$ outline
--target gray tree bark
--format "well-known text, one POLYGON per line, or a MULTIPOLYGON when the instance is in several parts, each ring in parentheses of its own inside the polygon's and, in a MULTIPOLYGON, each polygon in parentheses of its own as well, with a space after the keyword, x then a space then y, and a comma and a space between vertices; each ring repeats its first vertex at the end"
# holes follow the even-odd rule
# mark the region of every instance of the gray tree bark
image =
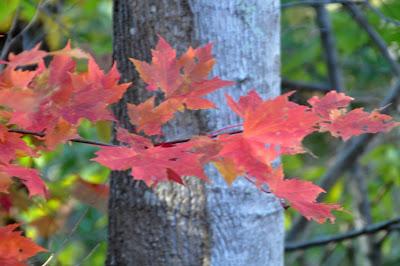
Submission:
MULTIPOLYGON (((134 181, 125 172, 113 172, 111 176, 111 190, 109 206, 109 245, 106 265, 283 265, 283 220, 282 209, 277 199, 271 195, 261 192, 243 178, 238 180, 228 188, 212 167, 206 169, 214 183, 207 185, 193 177, 186 178, 188 186, 184 187, 172 184, 163 184, 153 190, 146 188, 143 183, 134 181)), ((159 34, 181 52, 188 47, 213 42, 217 65, 212 73, 225 79, 237 81, 237 85, 209 96, 220 109, 207 112, 193 112, 180 115, 171 123, 165 127, 166 138, 170 140, 189 137, 193 134, 206 133, 240 121, 226 105, 224 93, 229 93, 236 98, 255 87, 264 98, 279 95, 280 45, 279 0, 222 0, 218 1, 206 0, 114 0, 114 58, 122 75, 122 82, 133 81, 134 85, 114 109, 116 115, 124 127, 132 129, 128 122, 125 106, 126 102, 140 103, 149 95, 127 57, 151 61, 150 49, 155 46, 159 34)))

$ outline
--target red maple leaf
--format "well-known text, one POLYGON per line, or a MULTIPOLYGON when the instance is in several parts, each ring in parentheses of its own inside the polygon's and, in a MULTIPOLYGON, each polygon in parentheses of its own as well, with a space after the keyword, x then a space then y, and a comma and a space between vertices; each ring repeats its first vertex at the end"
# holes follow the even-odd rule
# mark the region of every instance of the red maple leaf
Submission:
POLYGON ((313 112, 314 112, 323 118, 329 119, 330 115, 331 112, 335 110, 340 110, 347 107, 353 99, 353 98, 348 96, 343 93, 339 93, 335 91, 330 91, 321 98, 314 96, 308 100, 308 102, 312 107, 313 112))
MULTIPOLYGON (((64 49, 50 53, 54 57, 47 68, 42 64, 30 75, 24 75, 25 80, 20 83, 13 81, 13 71, 8 74, 8 79, 0 84, 0 105, 5 106, 10 113, 9 124, 14 125, 27 130, 45 133, 44 142, 47 149, 53 149, 59 144, 75 137, 80 121, 85 118, 93 122, 101 120, 115 120, 108 107, 119 100, 130 84, 119 84, 120 77, 115 64, 107 74, 102 71, 91 56, 78 49, 71 49, 69 42, 64 49), (81 73, 76 73, 76 62, 71 57, 88 59, 88 71, 81 73), (18 97, 25 99, 16 101, 18 97)), ((21 56, 12 57, 16 64, 29 62, 29 56, 37 58, 41 55, 47 56, 35 49, 30 52, 21 56)), ((35 58, 34 62, 39 61, 35 58)))
POLYGON ((34 156, 35 154, 30 147, 27 146, 25 142, 21 139, 21 135, 16 133, 8 132, 8 129, 4 126, 0 124, 0 163, 7 164, 16 158, 17 155, 34 156))
POLYGON ((172 100, 166 101, 157 106, 154 105, 154 96, 142 103, 138 105, 131 104, 127 104, 128 111, 128 115, 132 124, 137 125, 137 131, 142 131, 149 135, 161 135, 162 131, 161 129, 162 125, 166 123, 173 118, 175 112, 180 104, 179 102, 172 100))
POLYGON ((10 164, 6 165, 0 165, 0 176, 2 180, 3 186, 2 192, 7 192, 8 188, 6 188, 4 184, 8 184, 12 177, 15 177, 23 183, 26 187, 29 193, 30 197, 38 195, 47 198, 48 194, 46 185, 40 177, 38 171, 39 170, 27 168, 10 164))
POLYGON ((152 50, 152 64, 134 59, 129 59, 132 61, 140 75, 141 79, 148 84, 147 89, 150 90, 155 90, 159 88, 166 93, 173 91, 183 83, 183 79, 179 72, 180 68, 176 59, 176 52, 164 39, 160 37, 158 44, 156 46, 155 50, 152 50))
POLYGON ((94 160, 107 167, 114 170, 124 170, 131 169, 132 177, 138 180, 143 180, 148 186, 155 185, 160 182, 169 180, 182 181, 177 177, 184 176, 196 176, 205 180, 207 179, 204 173, 202 164, 200 162, 200 155, 192 152, 188 149, 187 145, 183 145, 153 146, 144 138, 137 135, 132 136, 128 135, 127 131, 119 130, 119 139, 125 142, 129 141, 128 146, 124 147, 104 147, 96 153, 97 157, 94 160), (140 142, 146 145, 137 145, 136 141, 140 142))
POLYGON ((153 100, 149 100, 137 106, 133 105, 129 105, 129 115, 132 123, 136 125, 148 135, 152 135, 161 134, 161 125, 170 120, 176 111, 182 111, 186 108, 192 110, 206 109, 215 107, 214 103, 204 98, 204 96, 220 88, 233 85, 235 83, 228 81, 224 81, 217 77, 208 80, 208 76, 215 62, 214 58, 212 57, 210 44, 196 49, 190 48, 178 60, 176 56, 176 52, 161 36, 155 50, 152 50, 152 63, 150 64, 135 59, 131 59, 144 82, 148 84, 147 89, 153 91, 159 88, 164 93, 165 99, 161 106, 155 106, 153 100), (149 115, 149 119, 144 117, 149 115))
POLYGON ((335 218, 331 212, 333 210, 342 210, 339 204, 325 204, 316 202, 316 199, 319 194, 325 192, 322 188, 310 182, 297 179, 284 179, 283 174, 282 165, 281 167, 274 169, 275 174, 274 179, 267 183, 270 189, 277 197, 282 198, 288 201, 294 209, 295 209, 301 214, 308 219, 312 219, 322 224, 328 218, 333 224, 335 218))
POLYGON ((331 117, 330 121, 323 123, 321 127, 321 131, 329 131, 332 135, 336 137, 341 137, 345 141, 354 136, 366 133, 370 133, 387 132, 391 130, 391 129, 400 125, 398 122, 394 122, 391 116, 379 113, 378 111, 374 111, 370 113, 363 111, 363 108, 358 108, 344 114, 342 113, 331 113, 331 117))
POLYGON ((330 132, 334 137, 340 137, 345 141, 354 136, 366 133, 388 132, 393 128, 400 125, 400 123, 393 121, 392 116, 381 114, 376 109, 370 113, 364 111, 363 108, 358 108, 347 112, 346 108, 353 99, 350 97, 342 93, 338 93, 335 91, 331 91, 321 98, 315 96, 308 101, 312 106, 312 111, 320 116, 319 127, 319 131, 323 132, 326 131, 330 132))
POLYGON ((30 239, 22 236, 20 231, 14 231, 20 226, 17 224, 12 224, 4 227, 0 227, 0 265, 7 266, 23 266, 27 265, 27 260, 31 257, 35 255, 40 252, 46 252, 47 250, 41 247, 36 244, 30 239))
POLYGON ((212 161, 229 185, 237 176, 244 175, 249 176, 250 179, 255 179, 255 183, 261 187, 262 184, 267 184, 270 190, 278 197, 287 200, 291 205, 295 209, 308 219, 312 219, 318 222, 324 222, 327 218, 334 222, 334 217, 331 213, 331 210, 340 209, 340 205, 325 204, 316 202, 316 198, 324 190, 310 182, 293 179, 284 179, 283 175, 282 166, 274 166, 273 161, 279 153, 275 149, 267 148, 263 142, 250 141, 243 136, 239 135, 227 135, 219 138, 223 147, 216 157, 214 157, 212 161))
POLYGON ((281 151, 281 153, 297 153, 303 151, 301 143, 304 137, 316 130, 316 126, 320 118, 307 107, 289 101, 288 97, 293 93, 288 93, 269 100, 263 101, 255 91, 251 91, 247 96, 242 96, 237 103, 227 94, 228 105, 240 116, 244 119, 243 126, 243 136, 248 142, 255 141, 270 145, 277 146, 281 151))
POLYGON ((221 172, 221 173, 229 184, 235 179, 233 178, 242 175, 249 175, 255 178, 258 185, 259 184, 266 183, 273 171, 271 163, 275 158, 277 154, 266 148, 264 143, 256 141, 248 141, 243 135, 239 134, 237 135, 223 135, 218 138, 222 147, 217 156, 211 159, 212 161, 221 172))

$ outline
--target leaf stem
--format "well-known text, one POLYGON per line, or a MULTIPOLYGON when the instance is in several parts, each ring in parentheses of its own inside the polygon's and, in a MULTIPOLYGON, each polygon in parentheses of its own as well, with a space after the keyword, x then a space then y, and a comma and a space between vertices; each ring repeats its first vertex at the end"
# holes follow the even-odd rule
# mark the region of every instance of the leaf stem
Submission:
POLYGON ((236 124, 228 126, 225 127, 212 132, 208 134, 211 137, 215 137, 221 134, 221 132, 226 131, 226 130, 238 127, 242 127, 244 125, 241 123, 237 124, 236 124))

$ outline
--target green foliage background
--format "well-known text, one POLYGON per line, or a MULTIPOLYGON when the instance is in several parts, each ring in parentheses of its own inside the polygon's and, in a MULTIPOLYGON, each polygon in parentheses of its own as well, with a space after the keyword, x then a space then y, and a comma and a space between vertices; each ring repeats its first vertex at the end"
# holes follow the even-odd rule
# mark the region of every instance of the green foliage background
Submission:
MULTIPOLYGON (((342 233, 358 227, 366 221, 359 217, 359 207, 356 203, 358 186, 354 179, 357 174, 366 181, 372 221, 375 223, 393 218, 400 214, 398 202, 400 189, 400 147, 399 142, 400 132, 397 128, 388 134, 380 135, 368 146, 367 151, 358 164, 357 173, 355 169, 348 171, 328 193, 327 202, 340 202, 347 212, 338 212, 336 223, 323 225, 313 224, 306 240, 321 236, 342 233)), ((327 6, 330 16, 339 56, 339 63, 342 69, 346 93, 357 99, 352 107, 364 107, 368 110, 381 107, 379 104, 396 80, 392 73, 388 63, 368 36, 341 4, 332 4, 327 6)), ((282 10, 282 77, 291 80, 320 84, 329 84, 327 70, 320 38, 320 33, 316 20, 316 10, 309 6, 297 6, 282 10)), ((336 152, 347 145, 323 135, 313 135, 304 142, 319 158, 316 160, 308 155, 300 155, 283 158, 287 176, 291 177, 298 176, 317 183, 332 162, 336 152)), ((362 254, 361 246, 365 245, 367 239, 362 237, 358 239, 287 254, 286 265, 367 265, 367 254, 362 254)), ((362 10, 371 25, 382 36, 395 60, 399 59, 400 26, 386 22, 368 7, 362 6, 362 10)), ((383 265, 399 265, 400 255, 396 244, 399 240, 399 231, 393 231, 387 235, 383 232, 376 235, 374 240, 378 243, 376 249, 381 248, 383 265)), ((378 0, 369 2, 389 18, 400 21, 400 0, 378 0)), ((285 223, 288 230, 297 218, 298 214, 287 210, 285 223)), ((392 115, 399 120, 398 107, 392 115)), ((301 93, 300 99, 310 96, 310 93, 301 93)), ((283 5, 294 1, 282 1, 283 5)))
MULTIPOLYGON (((80 144, 71 144, 35 159, 23 158, 20 163, 40 168, 52 194, 49 201, 34 199, 33 204, 19 192, 15 193, 20 203, 8 218, 25 222, 28 236, 34 237, 36 241, 54 253, 50 265, 102 265, 105 259, 107 218, 104 212, 82 201, 72 193, 79 178, 94 184, 107 183, 108 170, 90 161, 97 148, 80 144), (34 222, 44 218, 50 218, 43 223, 63 222, 60 228, 47 237, 42 236, 34 222), (60 218, 60 213, 69 213, 60 218)), ((112 43, 111 0, 53 0, 48 3, 46 9, 40 12, 37 25, 24 38, 21 49, 30 49, 37 41, 43 41, 45 47, 51 50, 63 47, 69 38, 73 44, 92 52, 103 68, 107 69, 111 63, 112 43)), ((328 10, 331 17, 345 84, 345 92, 359 100, 353 106, 363 106, 369 110, 376 108, 395 79, 392 74, 388 63, 364 32, 340 5, 329 5, 328 10)), ((307 5, 282 9, 282 76, 287 79, 311 83, 328 84, 327 71, 320 40, 319 31, 315 21, 315 10, 307 5)), ((387 220, 400 214, 400 153, 399 141, 400 133, 398 129, 379 137, 368 147, 368 152, 360 159, 359 168, 366 181, 373 222, 387 220)), ((316 182, 327 169, 338 150, 345 145, 324 135, 318 134, 307 138, 304 144, 320 158, 315 159, 308 155, 283 157, 287 177, 299 177, 316 182)), ((354 197, 358 186, 354 182, 355 171, 349 171, 328 193, 327 202, 340 202, 347 212, 338 212, 336 224, 312 225, 308 238, 348 231, 360 223, 354 197)), ((353 265, 357 261, 363 261, 360 254, 352 255, 365 239, 361 238, 337 244, 287 254, 286 265, 353 265)), ((6 33, 17 14, 20 27, 26 25, 35 15, 38 0, 2 0, 0 4, 0 32, 6 33)), ((398 59, 400 50, 400 27, 384 21, 368 8, 363 8, 369 22, 382 36, 388 45, 393 56, 398 59)), ((385 265, 399 265, 400 254, 396 248, 399 237, 398 230, 386 235, 378 234, 385 265)), ((110 124, 101 123, 95 125, 85 122, 81 129, 81 136, 95 140, 110 141, 110 124)), ((400 0, 378 0, 370 2, 388 17, 400 20, 400 0)), ((289 209, 286 213, 285 225, 288 231, 299 215, 289 209)), ((303 102, 313 94, 309 92, 300 92, 295 99, 303 102)), ((49 255, 45 254, 35 258, 37 263, 46 261, 49 255)), ((282 4, 294 2, 283 0, 282 4)))

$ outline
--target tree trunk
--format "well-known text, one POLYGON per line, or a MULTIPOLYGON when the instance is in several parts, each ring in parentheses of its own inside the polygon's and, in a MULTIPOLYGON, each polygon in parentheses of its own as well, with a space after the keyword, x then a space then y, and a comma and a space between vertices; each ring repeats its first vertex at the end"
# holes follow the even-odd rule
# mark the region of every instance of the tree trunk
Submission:
MULTIPOLYGON (((209 186, 193 177, 186 177, 187 187, 171 184, 163 184, 152 190, 145 187, 143 183, 134 181, 125 172, 113 172, 111 176, 111 192, 109 206, 109 246, 106 265, 283 265, 283 220, 282 209, 277 199, 271 195, 261 192, 243 178, 238 180, 228 188, 213 168, 207 167, 207 173, 214 180, 209 186)), ((134 86, 114 109, 116 115, 124 127, 132 129, 128 122, 125 106, 126 102, 140 103, 149 95, 127 57, 151 61, 150 49, 155 46, 159 34, 181 52, 188 47, 213 42, 217 65, 212 73, 225 79, 237 81, 237 85, 209 96, 220 109, 207 112, 190 112, 179 116, 164 129, 168 140, 189 137, 193 134, 209 132, 240 121, 226 106, 224 93, 229 93, 236 98, 254 87, 264 98, 278 95, 280 81, 279 0, 222 0, 218 1, 206 0, 114 0, 114 58, 117 62, 124 82, 133 81, 134 86)))

